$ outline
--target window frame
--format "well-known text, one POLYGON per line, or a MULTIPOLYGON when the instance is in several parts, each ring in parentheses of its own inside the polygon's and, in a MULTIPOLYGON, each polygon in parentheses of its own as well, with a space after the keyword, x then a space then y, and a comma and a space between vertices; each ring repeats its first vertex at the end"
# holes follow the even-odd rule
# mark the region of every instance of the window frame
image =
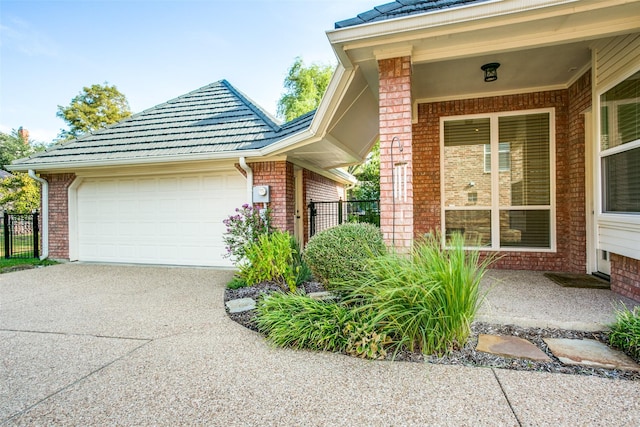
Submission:
MULTIPOLYGON (((556 207, 556 129, 555 108, 546 108, 463 115, 440 116, 440 203, 442 244, 446 247, 446 226, 445 219, 446 211, 481 210, 491 210, 491 246, 465 247, 469 249, 478 249, 483 251, 504 252, 526 252, 553 253, 557 252, 556 207), (499 145, 499 117, 531 115, 545 113, 549 115, 549 186, 549 205, 528 205, 500 206, 499 200, 500 182, 500 173, 508 170, 500 170, 499 157, 501 153, 499 145), (498 173, 491 173, 491 206, 457 206, 453 208, 445 206, 445 185, 446 179, 444 154, 445 150, 444 125, 447 121, 478 119, 489 118, 490 122, 491 170, 498 173), (533 210, 548 211, 550 216, 549 221, 549 248, 537 247, 508 246, 500 247, 500 212, 506 210, 514 211, 533 210)), ((511 171, 511 161, 508 167, 511 171)), ((486 163, 483 156, 483 163, 486 163)))
MULTIPOLYGON (((603 95, 617 86, 627 79, 640 71, 637 67, 629 70, 609 84, 598 89, 595 93, 593 98, 597 115, 595 122, 596 150, 596 162, 595 169, 597 173, 595 185, 595 189, 597 204, 597 211, 596 220, 599 225, 604 225, 629 231, 627 227, 634 227, 640 225, 640 214, 631 212, 605 211, 605 192, 603 170, 604 158, 631 150, 640 148, 640 139, 628 143, 624 143, 614 147, 603 149, 602 144, 602 107, 607 106, 607 115, 615 122, 617 115, 617 111, 616 106, 625 104, 625 102, 615 101, 603 104, 601 100, 603 95)), ((611 128, 611 122, 607 125, 611 128)))
MULTIPOLYGON (((499 168, 499 172, 506 172, 511 170, 511 161, 510 157, 511 151, 510 146, 511 148, 511 142, 499 142, 499 157, 504 154, 509 155, 506 157, 508 165, 504 167, 500 166, 499 168), (504 148, 506 145, 506 149, 504 148)), ((491 144, 484 144, 484 173, 489 173, 492 171, 489 169, 487 169, 487 156, 491 158, 491 144), (487 152, 487 146, 489 146, 489 150, 487 152)))

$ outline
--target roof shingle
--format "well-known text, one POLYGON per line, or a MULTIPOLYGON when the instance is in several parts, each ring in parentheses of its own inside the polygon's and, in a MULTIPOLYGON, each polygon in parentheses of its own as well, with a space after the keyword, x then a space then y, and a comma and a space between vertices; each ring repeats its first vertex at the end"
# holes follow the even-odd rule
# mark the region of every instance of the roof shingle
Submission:
POLYGON ((396 1, 378 6, 371 10, 362 13, 355 17, 341 21, 335 23, 335 29, 344 28, 374 22, 382 21, 401 17, 457 7, 468 4, 484 2, 489 0, 396 0, 396 1))
POLYGON ((309 113, 282 125, 224 79, 139 113, 105 129, 53 147, 48 150, 14 162, 14 166, 37 166, 42 164, 88 162, 146 158, 198 154, 230 152, 263 148, 293 134, 306 130, 310 125, 315 112, 309 113))

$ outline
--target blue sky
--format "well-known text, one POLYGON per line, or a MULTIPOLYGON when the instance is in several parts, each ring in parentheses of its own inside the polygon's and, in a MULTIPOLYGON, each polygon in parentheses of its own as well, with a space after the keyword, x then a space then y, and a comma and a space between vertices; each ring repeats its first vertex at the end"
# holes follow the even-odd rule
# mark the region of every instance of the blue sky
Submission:
POLYGON ((277 101, 283 92, 283 79, 296 56, 301 56, 306 63, 337 63, 325 33, 337 21, 349 18, 391 0, 191 0, 179 1, 157 0, 72 0, 62 1, 0 0, 0 131, 7 133, 22 126, 30 131, 31 139, 49 143, 67 123, 56 117, 57 105, 65 106, 86 86, 107 82, 114 85, 127 96, 132 112, 138 112, 224 78, 271 113, 275 113, 277 101))

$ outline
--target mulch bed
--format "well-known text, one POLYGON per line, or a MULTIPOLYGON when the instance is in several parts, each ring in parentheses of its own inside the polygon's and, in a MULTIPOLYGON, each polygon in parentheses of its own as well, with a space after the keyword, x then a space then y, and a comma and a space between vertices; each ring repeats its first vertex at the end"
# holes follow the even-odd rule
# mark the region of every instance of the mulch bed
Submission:
MULTIPOLYGON (((455 350, 444 356, 426 355, 419 353, 404 351, 395 355, 394 361, 412 362, 497 368, 524 371, 532 371, 593 376, 614 379, 619 379, 640 381, 640 372, 585 367, 564 365, 551 353, 543 339, 548 338, 593 339, 609 345, 608 332, 589 332, 548 328, 527 328, 511 325, 502 325, 479 322, 473 322, 470 339, 463 348, 455 350), (523 359, 514 359, 476 351, 479 334, 504 335, 511 335, 528 340, 534 344, 551 358, 551 362, 540 362, 523 359)), ((239 298, 249 298, 258 299, 261 295, 282 291, 276 284, 267 282, 255 286, 236 289, 237 290, 226 289, 224 300, 227 301, 239 298)), ((255 323, 255 309, 241 313, 227 313, 231 319, 253 331, 259 332, 255 323)), ((309 282, 300 287, 305 293, 317 292, 325 290, 319 282, 309 282)), ((389 354, 388 359, 392 359, 393 355, 389 354)))

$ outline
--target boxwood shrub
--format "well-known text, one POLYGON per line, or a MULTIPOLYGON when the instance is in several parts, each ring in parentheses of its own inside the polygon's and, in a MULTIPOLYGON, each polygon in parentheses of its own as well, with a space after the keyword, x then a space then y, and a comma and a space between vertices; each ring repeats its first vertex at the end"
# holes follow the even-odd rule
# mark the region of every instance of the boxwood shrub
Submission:
POLYGON ((322 231, 310 239, 303 253, 303 257, 316 279, 322 281, 327 288, 331 289, 331 284, 345 281, 356 277, 365 270, 367 263, 373 258, 386 253, 386 247, 380 230, 375 225, 364 223, 347 223, 322 231))

